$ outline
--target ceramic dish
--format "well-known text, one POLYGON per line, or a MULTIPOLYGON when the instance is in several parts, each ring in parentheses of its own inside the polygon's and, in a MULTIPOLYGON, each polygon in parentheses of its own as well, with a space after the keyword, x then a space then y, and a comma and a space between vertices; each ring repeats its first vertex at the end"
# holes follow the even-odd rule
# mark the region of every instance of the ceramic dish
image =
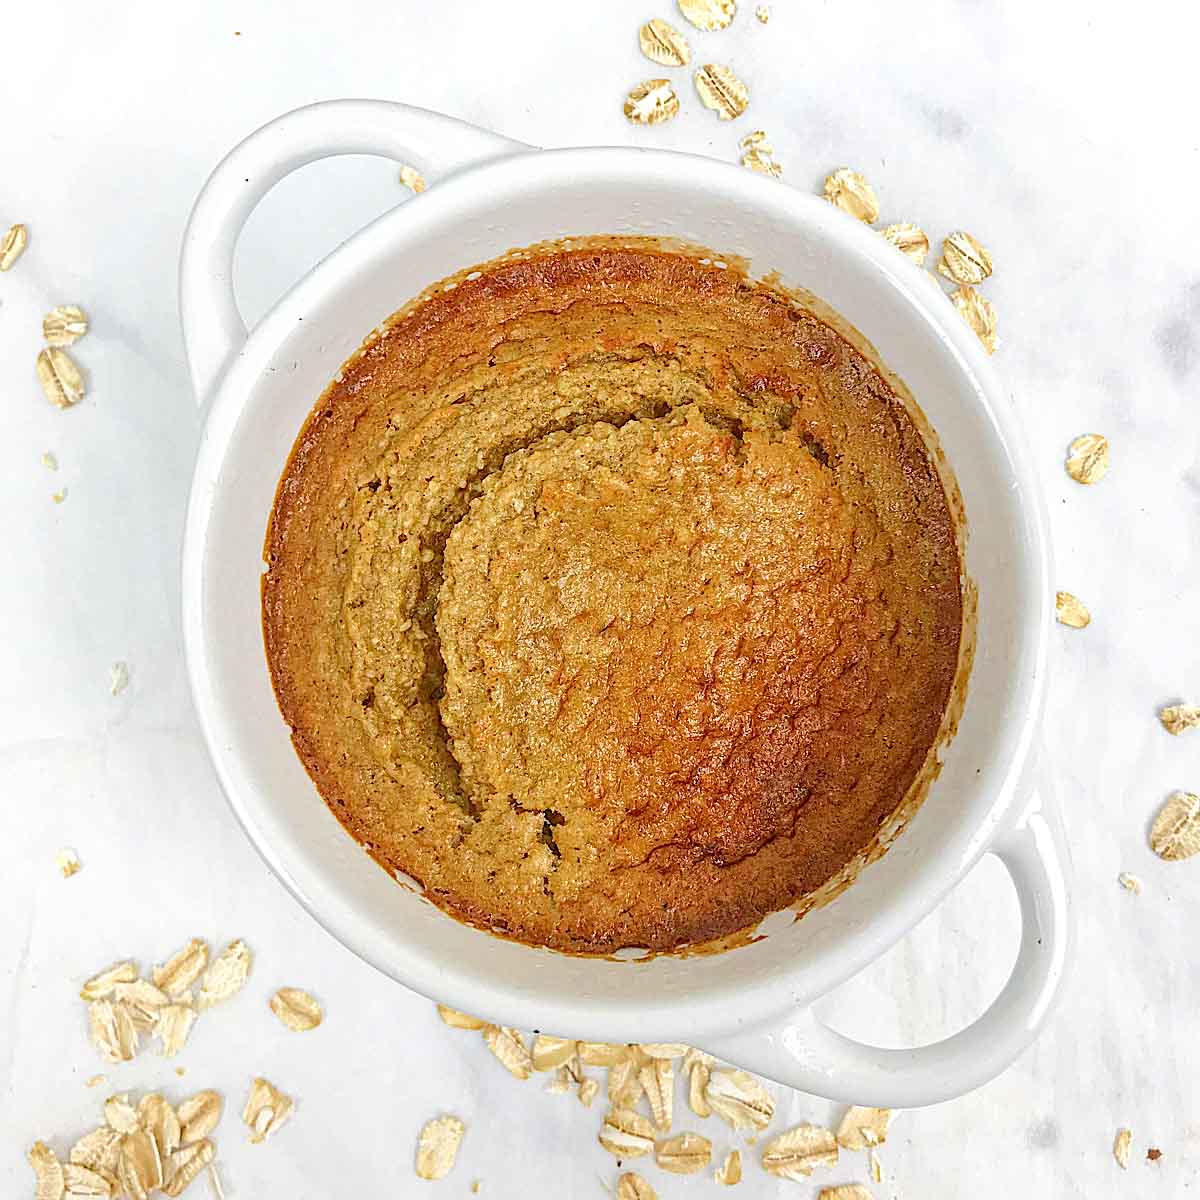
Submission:
MULTIPOLYGON (((183 558, 183 624, 189 672, 200 722, 230 805, 265 860, 310 912, 341 941, 400 983, 497 1022, 597 1040, 688 1042, 770 1078, 828 1097, 895 1108, 930 1103, 963 1093, 1003 1070, 1038 1033, 1060 988, 1070 942, 1065 857, 1052 790, 1036 754, 1053 605, 1041 498, 1007 398, 978 341, 931 279, 873 231, 819 199, 733 165, 681 154, 619 147, 540 151, 424 110, 375 101, 337 101, 297 110, 256 131, 217 167, 198 200, 186 233, 181 264, 181 312, 193 384, 206 413, 187 518, 183 558), (429 284, 519 245, 594 233, 672 237, 746 260, 755 277, 774 272, 785 286, 808 289, 862 334, 919 401, 956 473, 969 523, 964 569, 979 591, 975 659, 964 711, 927 798, 893 847, 837 898, 796 922, 787 913, 763 922, 761 939, 723 953, 633 961, 572 957, 511 942, 459 923, 376 867, 327 810, 295 754, 274 697, 263 651, 259 592, 264 528, 280 472, 312 403, 370 330, 429 284), (985 853, 1008 868, 1020 902, 1022 934, 1014 968, 999 996, 976 1022, 942 1042, 913 1049, 880 1049, 844 1038, 813 1015, 814 1002, 884 952, 931 911, 985 853), (353 152, 388 156, 418 166, 432 185, 351 238, 310 272, 247 335, 234 300, 230 274, 238 232, 259 199, 288 172, 320 158, 353 152)), ((946 988, 961 987, 970 964, 947 964, 946 988)))

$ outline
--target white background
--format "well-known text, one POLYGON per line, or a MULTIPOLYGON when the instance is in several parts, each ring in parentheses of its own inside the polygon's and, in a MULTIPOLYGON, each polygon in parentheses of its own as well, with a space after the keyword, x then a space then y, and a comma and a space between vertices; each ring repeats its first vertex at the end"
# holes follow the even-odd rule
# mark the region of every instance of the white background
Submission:
MULTIPOLYGON (((248 939, 258 957, 243 995, 200 1021, 181 1060, 186 1079, 151 1053, 107 1074, 117 1089, 219 1087, 231 1100, 217 1139, 228 1194, 241 1200, 467 1194, 474 1178, 488 1197, 601 1197, 617 1171, 594 1137, 601 1113, 507 1077, 474 1036, 441 1028, 429 1003, 380 977, 324 935, 269 876, 228 813, 200 744, 179 652, 178 536, 199 423, 185 371, 175 301, 177 247, 191 201, 218 157, 260 122, 313 99, 366 95, 421 103, 536 144, 646 143, 733 158, 742 132, 766 128, 792 186, 810 191, 833 166, 856 165, 878 186, 887 220, 916 220, 935 236, 965 225, 992 249, 1002 345, 997 361, 1024 421, 1050 504, 1059 586, 1080 594, 1095 616, 1085 633, 1057 629, 1045 740, 1062 785, 1077 872, 1078 956, 1068 994, 1051 1029, 1007 1074, 968 1098, 896 1119, 879 1198, 1200 1196, 1200 862, 1160 864, 1145 845, 1149 819, 1172 788, 1200 789, 1200 732, 1171 740, 1154 720, 1157 705, 1200 695, 1200 168, 1194 99, 1197 17, 1188 5, 1045 4, 776 2, 764 28, 746 3, 729 31, 690 35, 698 61, 729 62, 751 87, 751 111, 731 127, 699 107, 685 71, 665 72, 639 58, 635 29, 652 15, 673 17, 668 0, 549 3, 239 3, 94 5, 63 0, 7 8, 0 90, 0 226, 26 221, 31 247, 0 285, 0 507, 6 543, 0 578, 0 1194, 32 1194, 23 1152, 39 1136, 62 1152, 97 1119, 105 1090, 82 1086, 101 1066, 87 1040, 79 981, 118 955, 159 961, 189 936, 248 939), (40 397, 33 371, 42 313, 55 303, 81 303, 94 325, 76 352, 91 382, 84 404, 60 414, 40 397), (415 1132, 437 1110, 457 1111, 470 1127, 455 1174, 435 1187, 411 1176, 415 1132), (299 1099, 294 1122, 266 1147, 248 1147, 236 1116, 252 1073, 263 1073, 299 1099), (669 127, 633 129, 620 114, 622 91, 641 78, 673 73, 684 109, 669 127), (1114 468, 1101 486, 1083 490, 1061 470, 1066 443, 1087 430, 1112 438, 1114 468), (265 1009, 279 984, 305 985, 325 1002, 328 1020, 315 1034, 291 1035, 265 1009), (1122 1175, 1109 1152, 1118 1125, 1135 1131, 1134 1162, 1122 1175), (64 882, 53 857, 65 844, 77 848, 85 869, 64 882), (109 668, 122 658, 133 673, 124 695, 108 695, 109 668), (1120 870, 1143 876, 1143 896, 1121 891, 1120 870), (39 464, 45 449, 59 456, 57 475, 39 464)), ((938 914, 827 1004, 842 1029, 902 1045, 950 1032, 978 1013, 1001 982, 1015 947, 1015 905, 1001 870, 986 861, 938 914)), ((404 196, 390 163, 344 159, 305 170, 278 188, 252 220, 239 253, 239 290, 250 319, 335 243, 404 196)), ((770 1182, 751 1161, 738 1196, 815 1196, 818 1186, 770 1182)), ((835 1118, 835 1105, 779 1091, 782 1123, 835 1118)), ((666 1177, 646 1169, 663 1196, 714 1194, 711 1180, 666 1177)), ((854 1157, 823 1182, 866 1178, 854 1157)))

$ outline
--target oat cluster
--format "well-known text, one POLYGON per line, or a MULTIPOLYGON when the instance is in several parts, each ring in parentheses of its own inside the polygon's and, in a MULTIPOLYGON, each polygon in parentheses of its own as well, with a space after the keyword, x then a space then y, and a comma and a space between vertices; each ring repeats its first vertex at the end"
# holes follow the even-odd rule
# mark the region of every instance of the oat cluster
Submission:
MULTIPOLYGON (((976 289, 993 272, 991 253, 971 233, 961 229, 945 236, 937 271, 958 287, 950 294, 951 303, 980 339, 989 355, 997 349, 997 320, 994 306, 976 289)), ((737 120, 749 107, 749 89, 729 66, 708 62, 695 70, 694 85, 702 104, 723 121, 737 120)), ((872 225, 878 220, 880 209, 877 195, 865 177, 851 168, 838 168, 826 177, 823 190, 828 201, 857 219, 872 225)), ((637 83, 625 96, 624 113, 632 123, 646 125, 660 124, 677 116, 681 105, 670 79, 658 78, 637 83)), ((692 50, 683 34, 663 18, 652 18, 638 30, 639 47, 646 58, 660 66, 682 68, 691 62, 692 50)), ((727 29, 738 12, 735 0, 678 0, 679 11, 691 25, 705 34, 727 29)), ((764 130, 756 130, 739 140, 740 162, 744 167, 774 178, 781 178, 784 171, 764 130)), ((924 266, 930 246, 928 237, 917 225, 905 222, 888 224, 880 233, 916 265, 924 266)), ((770 9, 760 5, 753 14, 763 26, 770 20, 770 9)))
MULTIPOLYGON (((716 1159, 711 1139, 694 1130, 678 1129, 683 1104, 699 1119, 715 1115, 754 1146, 775 1117, 776 1101, 761 1081, 746 1071, 720 1066, 710 1054, 681 1043, 618 1044, 582 1041, 540 1033, 527 1038, 520 1032, 438 1004, 440 1020, 452 1028, 479 1033, 494 1056, 513 1077, 524 1082, 537 1072, 549 1075, 544 1089, 555 1094, 575 1094, 587 1108, 602 1091, 608 1103, 597 1133, 599 1143, 621 1163, 645 1157, 670 1174, 697 1175, 711 1169, 714 1182, 731 1187, 743 1179, 743 1149, 734 1147, 716 1159), (590 1068, 604 1073, 603 1079, 589 1073, 590 1068)), ((878 1183, 883 1176, 875 1148, 885 1143, 892 1114, 888 1109, 851 1106, 835 1131, 803 1122, 763 1141, 757 1155, 762 1170, 777 1178, 804 1182, 815 1172, 837 1166, 841 1151, 867 1151, 870 1177, 878 1183)), ((417 1152, 417 1174, 422 1178, 440 1178, 449 1171, 464 1131, 460 1120, 443 1116, 430 1121, 422 1131, 417 1152)), ((618 1200, 658 1200, 654 1187, 637 1171, 625 1171, 613 1186, 618 1200)), ((871 1199, 864 1184, 856 1191, 828 1189, 834 1200, 871 1199)))
POLYGON ((184 1047, 198 1014, 237 993, 247 981, 252 961, 251 951, 241 939, 231 942, 210 964, 208 943, 195 937, 164 963, 154 967, 149 977, 142 977, 134 960, 124 960, 107 967, 87 981, 79 994, 88 1005, 88 1018, 93 1043, 105 1062, 116 1063, 132 1060, 145 1043, 157 1039, 162 1056, 173 1057, 184 1047))
MULTIPOLYGON (((35 1143, 27 1156, 36 1178, 36 1200, 71 1200, 78 1197, 109 1197, 113 1200, 148 1200, 152 1195, 179 1196, 204 1171, 215 1196, 222 1196, 215 1164, 216 1149, 209 1137, 221 1119, 225 1101, 216 1090, 202 1090, 174 1106, 160 1092, 148 1093, 135 1103, 127 1093, 110 1095, 103 1105, 104 1123, 75 1142, 64 1163, 42 1140, 35 1143)), ((236 939, 211 961, 206 941, 195 937, 144 977, 133 960, 118 961, 92 976, 81 989, 94 1045, 106 1062, 119 1063, 133 1059, 146 1042, 157 1040, 163 1057, 174 1057, 183 1047, 199 1013, 222 1003, 242 990, 250 973, 253 956, 244 941, 236 939)), ((260 1143, 275 1133, 292 1116, 294 1101, 265 1078, 255 1077, 241 1114, 251 1143, 260 1143)), ((285 986, 273 994, 268 1005, 287 1029, 309 1031, 321 1023, 323 1012, 318 1002, 305 990, 285 986)), ((88 1088, 105 1082, 104 1074, 87 1079, 88 1088)))
MULTIPOLYGON (((993 267, 990 253, 974 236, 960 229, 943 238, 942 254, 937 266, 938 273, 958 287, 948 296, 952 304, 976 334, 990 355, 998 348, 996 309, 975 287, 991 275, 993 267)), ((824 180, 824 197, 837 208, 868 225, 874 225, 879 218, 880 206, 877 194, 863 173, 845 166, 832 172, 824 180)), ((930 247, 929 238, 919 226, 908 222, 887 224, 880 232, 882 236, 917 266, 924 267, 930 247)))
POLYGON ((86 395, 86 381, 78 365, 65 348, 74 344, 88 331, 88 321, 82 309, 73 305, 55 307, 43 318, 43 337, 46 344, 37 357, 35 366, 39 382, 47 399, 59 409, 71 408, 86 395))
MULTIPOLYGON (((86 395, 86 380, 79 366, 66 350, 88 332, 88 320, 83 310, 75 305, 60 305, 46 314, 42 325, 44 345, 35 360, 35 372, 45 397, 59 409, 71 408, 86 395)), ((28 245, 29 235, 26 225, 19 223, 11 226, 0 240, 0 272, 6 272, 14 267, 28 245)), ((48 451, 42 454, 42 463, 48 470, 58 471, 58 460, 54 454, 48 451)), ((62 504, 69 494, 64 486, 50 494, 54 504, 62 504)))
MULTIPOLYGON (((729 66, 719 63, 703 63, 693 74, 693 84, 701 104, 723 121, 735 120, 745 112, 749 102, 749 93, 745 84, 729 66)), ((626 118, 635 125, 656 125, 672 119, 681 111, 679 98, 670 79, 658 78, 641 81, 626 92, 623 108, 626 118)), ((683 68, 691 63, 692 51, 685 34, 663 18, 652 18, 638 29, 638 44, 644 56, 657 65, 670 68, 683 68)), ((738 12, 735 0, 678 0, 679 13, 696 29, 704 33, 713 33, 727 29, 738 12)))
POLYGON ((216 1148, 209 1136, 220 1122, 224 1100, 216 1091, 202 1091, 174 1106, 158 1092, 144 1094, 136 1105, 127 1093, 110 1096, 103 1104, 104 1123, 83 1136, 72 1146, 64 1163, 42 1140, 35 1143, 26 1156, 35 1174, 36 1200, 73 1200, 87 1196, 147 1200, 155 1194, 178 1198, 202 1172, 207 1172, 214 1195, 223 1196, 215 1164, 216 1148))

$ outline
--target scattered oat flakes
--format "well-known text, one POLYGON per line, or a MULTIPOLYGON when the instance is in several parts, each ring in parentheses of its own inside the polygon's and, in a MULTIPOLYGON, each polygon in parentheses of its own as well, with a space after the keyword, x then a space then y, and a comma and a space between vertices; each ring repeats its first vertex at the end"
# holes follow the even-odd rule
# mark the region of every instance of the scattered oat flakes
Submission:
POLYGON ((772 1119, 775 1108, 774 1100, 758 1080, 745 1071, 724 1069, 711 1072, 705 1091, 706 1098, 712 1110, 736 1129, 765 1129, 772 1119))
POLYGON ((1069 627, 1079 629, 1085 628, 1090 624, 1091 616, 1086 606, 1076 597, 1070 593, 1059 590, 1056 594, 1056 615, 1058 622, 1069 627))
POLYGON ((112 1095, 104 1103, 104 1114, 109 1127, 121 1134, 128 1134, 134 1132, 140 1128, 140 1122, 137 1111, 130 1102, 126 1094, 112 1095))
POLYGON ((53 309, 43 318, 43 334, 47 345, 54 347, 63 347, 72 345, 88 332, 88 323, 86 315, 80 307, 73 305, 63 305, 53 309))
POLYGON ((635 1108, 643 1093, 643 1088, 640 1076, 641 1060, 631 1052, 627 1052, 622 1059, 608 1068, 607 1087, 608 1098, 614 1107, 623 1108, 635 1108))
POLYGON ((131 678, 127 664, 120 660, 110 667, 110 694, 114 696, 118 695, 126 689, 131 678))
POLYGON ((93 1130, 79 1139, 72 1147, 69 1153, 70 1162, 102 1173, 109 1176, 115 1176, 119 1161, 122 1135, 107 1124, 93 1130))
POLYGON ((415 168, 405 163, 400 169, 399 176, 401 184, 416 194, 421 194, 426 188, 426 183, 422 174, 415 168))
POLYGON ((188 1005, 180 1004, 169 1004, 159 1010, 155 1026, 155 1032, 161 1043, 161 1052, 164 1057, 173 1057, 178 1054, 186 1042, 196 1018, 196 1011, 188 1005))
POLYGON ((279 989, 271 998, 269 1004, 272 1012, 291 1030, 299 1032, 312 1030, 322 1023, 323 1013, 320 1003, 303 989, 287 987, 279 989))
POLYGON ((204 1090, 193 1095, 178 1106, 177 1113, 180 1122, 182 1144, 187 1145, 203 1140, 213 1131, 221 1119, 223 1104, 220 1094, 212 1090, 204 1090))
POLYGON ((438 1180, 444 1178, 453 1167, 465 1130, 465 1125, 457 1116, 444 1115, 427 1121, 420 1132, 416 1157, 416 1175, 423 1180, 438 1180))
POLYGON ((59 409, 66 409, 78 403, 85 396, 86 386, 82 374, 77 365, 65 350, 54 346, 43 349, 38 355, 36 361, 36 372, 46 398, 59 409))
POLYGON ((251 969, 252 955, 244 941, 236 938, 213 961, 204 975, 198 995, 198 1008, 203 1010, 236 994, 244 985, 251 969))
POLYGON ((468 1030, 482 1030, 487 1026, 487 1022, 438 1003, 437 1008, 438 1015, 445 1024, 453 1028, 468 1030))
POLYGON ((47 469, 53 471, 57 471, 59 466, 58 460, 53 452, 49 451, 44 451, 41 457, 41 463, 47 469))
POLYGON ((743 151, 740 164, 747 168, 774 178, 782 178, 783 170, 781 165, 774 157, 773 147, 765 140, 746 146, 743 138, 743 151))
POLYGON ((1176 736, 1190 729, 1200 727, 1200 706, 1196 705, 1179 704, 1165 707, 1158 713, 1161 724, 1168 732, 1176 736))
POLYGON ((688 1104, 694 1113, 701 1118, 706 1118, 710 1116, 712 1111, 706 1096, 706 1090, 710 1076, 710 1068, 702 1062, 693 1062, 689 1074, 688 1104))
POLYGON ((1166 802, 1155 819, 1150 836, 1151 847, 1158 856, 1167 861, 1180 861, 1200 853, 1200 795, 1177 791, 1166 802))
POLYGON ((117 984, 134 982, 138 977, 137 965, 132 961, 125 960, 111 965, 88 980, 81 989, 80 997, 87 1001, 103 999, 110 996, 117 984))
POLYGON ((627 119, 635 124, 652 125, 662 123, 675 117, 679 110, 679 100, 669 79, 652 79, 641 82, 629 90, 624 101, 623 110, 627 119))
POLYGON ((883 1177, 882 1166, 880 1157, 876 1150, 873 1148, 868 1151, 868 1161, 871 1178, 874 1183, 882 1183, 883 1177))
POLYGON ((627 1108, 612 1108, 606 1115, 598 1136, 601 1145, 618 1158, 640 1157, 653 1151, 655 1142, 655 1131, 651 1121, 641 1114, 627 1108))
POLYGON ((683 35, 665 20, 654 18, 639 28, 639 45, 642 52, 646 57, 657 64, 672 67, 686 66, 690 61, 691 54, 689 45, 683 35))
POLYGON ((173 1000, 180 1000, 196 981, 208 963, 208 945, 203 939, 193 938, 180 950, 164 963, 153 968, 152 977, 154 984, 173 1000))
POLYGON ((764 5, 760 5, 755 10, 755 16, 759 23, 764 25, 768 23, 771 15, 769 7, 764 5))
POLYGON ((686 1044, 678 1043, 640 1043, 639 1047, 643 1054, 652 1059, 673 1059, 683 1057, 688 1053, 690 1048, 686 1044))
POLYGON ((82 865, 77 854, 73 849, 63 848, 56 853, 56 865, 64 878, 69 878, 78 872, 82 865))
POLYGON ((1116 1134, 1113 1145, 1113 1156, 1120 1167, 1124 1170, 1128 1169, 1132 1138, 1131 1131, 1127 1128, 1120 1128, 1116 1134))
POLYGON ((956 283, 974 285, 980 283, 992 274, 992 259, 987 249, 966 231, 956 231, 946 236, 943 242, 943 253, 937 268, 944 277, 956 283))
POLYGON ((27 1159, 35 1173, 36 1181, 35 1200, 62 1200, 65 1189, 63 1168, 54 1153, 40 1140, 35 1142, 27 1153, 27 1159))
POLYGON ((1137 876, 1127 872, 1123 872, 1118 875, 1118 880, 1121 886, 1126 890, 1135 894, 1141 894, 1143 887, 1142 881, 1137 876))
POLYGON ((658 1200, 657 1194, 651 1185, 639 1174, 632 1172, 625 1172, 618 1180, 616 1190, 616 1200, 658 1200))
POLYGON ((102 1074, 97 1074, 89 1077, 84 1082, 85 1087, 92 1088, 98 1086, 106 1081, 106 1076, 102 1074))
POLYGON ((1104 478, 1109 469, 1110 463, 1109 441, 1102 435, 1089 433, 1074 439, 1069 446, 1069 452, 1066 462, 1066 469, 1071 478, 1080 484, 1089 485, 1097 483, 1104 478))
POLYGON ((822 1189, 819 1193, 817 1200, 873 1200, 871 1193, 863 1184, 846 1184, 822 1189))
POLYGON ((748 106, 749 94, 745 84, 726 66, 710 63, 702 66, 694 75, 695 87, 705 107, 716 112, 719 120, 733 120, 741 116, 748 106))
POLYGON ((955 290, 950 296, 952 304, 979 338, 988 354, 994 354, 998 346, 996 313, 992 304, 972 287, 964 285, 955 290))
POLYGON ((714 1174, 714 1178, 717 1183, 727 1186, 737 1185, 742 1180, 742 1170, 741 1151, 733 1148, 727 1155, 721 1166, 717 1168, 714 1174))
POLYGON ((218 1198, 222 1195, 214 1164, 215 1148, 210 1141, 202 1140, 192 1144, 182 1146, 173 1152, 165 1164, 166 1182, 163 1187, 164 1194, 170 1197, 178 1197, 207 1166, 209 1170, 214 1192, 218 1198))
POLYGON ((261 1143, 279 1129, 291 1116, 295 1102, 264 1078, 255 1077, 242 1113, 242 1120, 251 1131, 250 1142, 256 1144, 261 1143))
POLYGON ((538 1034, 535 1038, 530 1054, 533 1070, 541 1072, 563 1067, 576 1053, 576 1043, 572 1040, 545 1034, 538 1034))
POLYGON ((0 243, 0 272, 9 270, 25 250, 28 242, 28 232, 25 224, 14 224, 8 229, 0 243))
POLYGON ((597 1080, 590 1078, 586 1078, 580 1082, 578 1089, 578 1097, 581 1103, 585 1107, 590 1108, 599 1092, 599 1084, 597 1080))
POLYGON ((673 1118, 674 1074, 672 1063, 668 1060, 655 1059, 640 1069, 638 1074, 639 1080, 647 1097, 652 1117, 660 1130, 667 1131, 671 1128, 673 1118))
POLYGON ((165 1163, 181 1146, 181 1124, 174 1107, 159 1093, 148 1093, 141 1098, 136 1111, 141 1127, 153 1137, 159 1151, 160 1157, 165 1163))
POLYGON ((125 1007, 140 1036, 151 1036, 155 1031, 159 1011, 169 1003, 169 998, 146 979, 138 979, 132 982, 116 984, 111 995, 114 1003, 125 1007))
POLYGON ((564 1094, 570 1090, 571 1084, 570 1074, 565 1067, 558 1067, 543 1088, 548 1094, 557 1095, 564 1094))
POLYGON ((802 1123, 774 1138, 764 1146, 761 1160, 763 1168, 770 1174, 798 1182, 810 1176, 815 1169, 835 1165, 838 1159, 838 1143, 833 1133, 825 1128, 802 1123))
POLYGON ((882 1144, 886 1141, 888 1129, 892 1114, 890 1109, 859 1106, 852 1106, 846 1112, 837 1130, 836 1139, 839 1145, 848 1150, 862 1150, 882 1144))
POLYGON ((155 1189, 160 1188, 163 1182, 163 1165, 156 1142, 151 1135, 139 1128, 123 1136, 117 1175, 118 1181, 132 1200, 146 1200, 155 1189))
POLYGON ((695 27, 707 33, 725 29, 733 20, 736 14, 736 0, 677 0, 680 13, 695 27))
POLYGON ((694 1174, 706 1169, 711 1160, 712 1148, 710 1140, 697 1133, 685 1132, 659 1142, 655 1145, 655 1161, 661 1169, 677 1174, 694 1174))
POLYGON ((64 1180, 67 1200, 80 1200, 87 1197, 111 1197, 113 1193, 113 1180, 105 1174, 82 1165, 71 1163, 63 1164, 64 1180))
POLYGON ((920 227, 912 223, 902 222, 888 225, 881 231, 881 235, 908 258, 919 266, 923 266, 929 251, 930 244, 928 237, 920 227))
POLYGON ((104 1175, 116 1175, 116 1166, 120 1162, 122 1134, 107 1124, 103 1124, 99 1129, 91 1129, 91 1133, 85 1134, 71 1148, 71 1162, 85 1166, 104 1175))
POLYGON ((122 1004, 114 1004, 110 999, 100 999, 89 1004, 89 1024, 93 1043, 106 1061, 113 1063, 129 1061, 137 1054, 139 1035, 127 1007, 122 1004))
POLYGON ((513 1028, 488 1025, 483 1032, 484 1040, 493 1054, 508 1071, 517 1079, 524 1080, 528 1078, 533 1068, 532 1060, 519 1032, 513 1028))
POLYGON ((471 1189, 472 1194, 479 1194, 482 1189, 482 1180, 477 1179, 473 1181, 472 1180, 471 1189))
POLYGON ((824 182, 824 195, 827 200, 843 211, 861 221, 870 224, 877 220, 879 213, 879 203, 875 192, 864 176, 859 172, 850 168, 839 168, 828 175, 824 182))
POLYGON ((599 1042, 590 1042, 582 1041, 577 1043, 580 1061, 586 1065, 600 1067, 611 1067, 629 1057, 629 1048, 623 1045, 599 1042))
POLYGON ((52 501, 56 504, 60 504, 64 502, 68 494, 66 488, 62 488, 52 493, 51 496, 52 501))

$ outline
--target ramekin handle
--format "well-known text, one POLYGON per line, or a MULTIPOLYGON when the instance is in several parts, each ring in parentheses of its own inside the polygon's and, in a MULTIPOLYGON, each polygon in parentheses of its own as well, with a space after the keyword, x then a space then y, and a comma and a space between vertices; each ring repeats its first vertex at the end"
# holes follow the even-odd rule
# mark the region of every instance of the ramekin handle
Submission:
POLYGON ((246 332, 234 295, 232 273, 235 244, 250 213, 274 185, 297 168, 326 157, 349 154, 372 154, 411 163, 431 181, 469 165, 531 149, 523 144, 441 114, 398 103, 370 100, 343 100, 318 103, 289 112, 264 125, 235 147, 215 168, 196 201, 184 235, 180 266, 180 310, 189 369, 198 401, 204 405, 216 381, 245 340, 246 332))
POLYGON ((1036 795, 1021 823, 998 838, 990 849, 1010 872, 1019 900, 1022 924, 1021 942, 1014 967, 1002 991, 985 1013, 965 1029, 941 1041, 912 1049, 887 1049, 863 1044, 831 1030, 808 1007, 773 1025, 751 1029, 706 1047, 712 1053, 761 1075, 806 1092, 849 1103, 892 1108, 916 1107, 941 1102, 969 1092, 1002 1072, 1031 1043, 1053 1009, 1065 975, 1071 939, 1067 878, 1068 859, 1055 805, 1039 805, 1036 795))

